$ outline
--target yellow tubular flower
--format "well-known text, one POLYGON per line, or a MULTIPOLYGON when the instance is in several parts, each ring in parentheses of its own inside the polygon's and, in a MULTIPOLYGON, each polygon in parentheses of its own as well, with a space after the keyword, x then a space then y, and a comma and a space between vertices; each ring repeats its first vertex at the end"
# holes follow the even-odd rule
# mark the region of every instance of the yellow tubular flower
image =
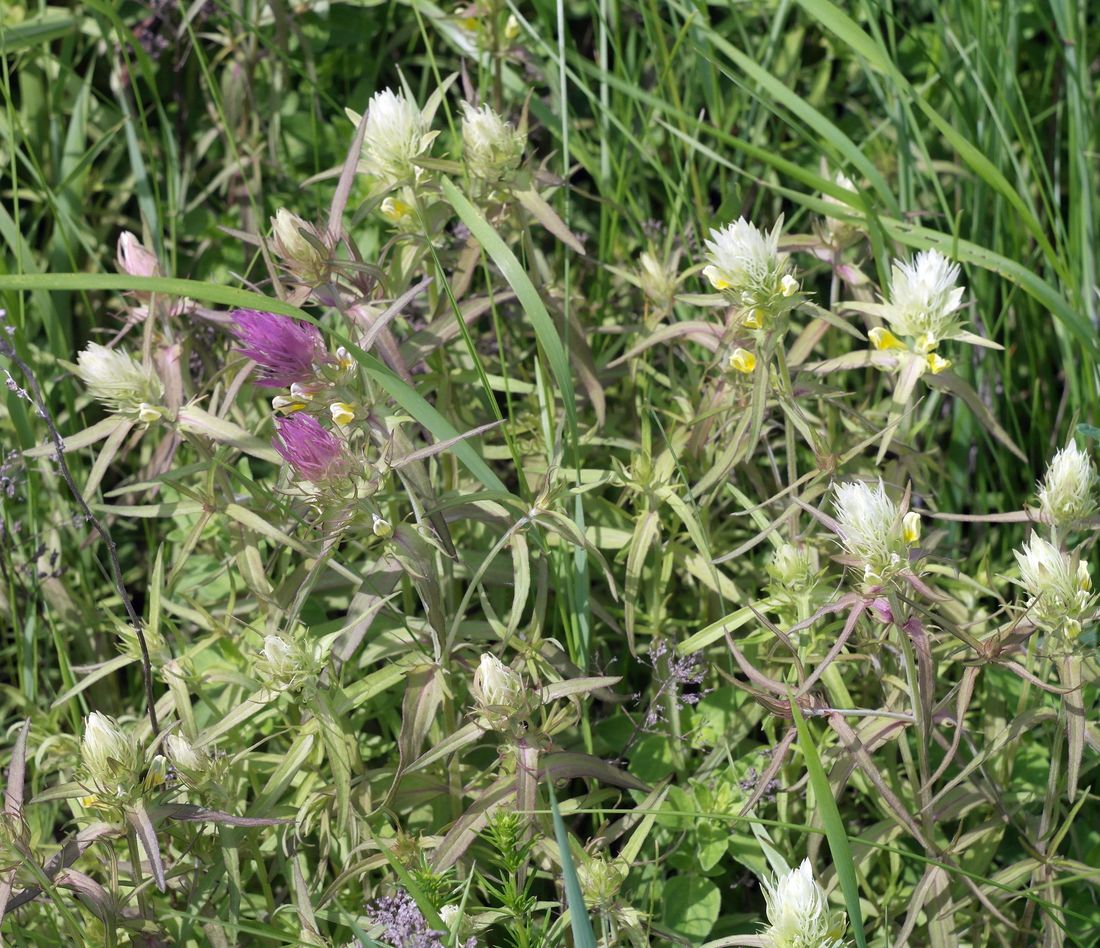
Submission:
POLYGON ((951 361, 942 357, 935 353, 930 353, 926 358, 926 364, 929 371, 933 374, 938 374, 952 366, 951 361))
POLYGON ((338 425, 347 425, 356 418, 353 406, 344 402, 335 402, 330 405, 330 411, 333 421, 338 425))
POLYGON ((914 544, 919 541, 921 534, 921 519, 919 513, 912 511, 908 511, 902 519, 903 537, 904 541, 908 544, 914 544))
POLYGON ((746 375, 751 374, 755 369, 757 361, 755 354, 743 348, 738 347, 734 350, 729 359, 729 365, 733 370, 746 375))
POLYGON ((906 349, 904 345, 893 333, 882 327, 875 327, 870 331, 869 336, 871 342, 876 350, 906 349))

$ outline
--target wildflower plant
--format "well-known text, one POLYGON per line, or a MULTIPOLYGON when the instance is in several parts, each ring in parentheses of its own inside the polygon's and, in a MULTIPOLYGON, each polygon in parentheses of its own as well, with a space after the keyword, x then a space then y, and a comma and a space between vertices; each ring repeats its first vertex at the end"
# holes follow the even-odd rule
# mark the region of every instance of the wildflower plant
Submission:
MULTIPOLYGON (((757 944, 767 948, 1087 942, 1100 923, 1092 893, 1096 678, 1094 345, 1083 149, 1068 152, 1070 192, 1046 194, 1047 166, 1028 174, 1029 146, 1011 150, 1011 189, 954 136, 925 149, 923 120, 967 99, 885 69, 839 123, 815 112, 835 82, 828 70, 811 95, 775 72, 798 60, 756 7, 696 12, 687 34, 657 7, 589 20, 577 5, 560 7, 559 22, 494 1, 440 10, 303 4, 245 24, 212 7, 122 14, 125 36, 14 29, 4 20, 28 104, 8 103, 14 206, 0 288, 12 297, 0 337, 9 395, 1 423, 15 448, 0 464, 0 605, 5 615, 5 794, 0 823, 0 922, 27 944, 268 942, 434 948, 757 944), (65 55, 95 64, 91 41, 145 47, 132 70, 80 79, 65 55), (878 114, 881 96, 921 104, 901 130, 878 114), (1022 231, 983 240, 986 204, 1022 231), (173 36, 175 100, 154 82, 173 36), (941 205, 946 168, 959 188, 948 229, 941 205), (1083 363, 1025 358, 1075 344, 1083 363), (402 51, 400 68, 340 73, 402 51), (729 80, 730 64, 753 78, 754 98, 729 80), (58 84, 34 111, 39 74, 58 84), (39 127, 52 130, 31 161, 28 142, 39 127), (61 124, 54 99, 77 103, 61 124)), ((950 44, 923 23, 910 43, 943 75, 963 75, 950 44)), ((1072 79, 1086 47, 1073 19, 1058 16, 1058 69, 1072 79)), ((1078 145, 1089 83, 1067 80, 1063 115, 1078 145)), ((784 42, 818 42, 814 10, 791 9, 784 42)), ((829 39, 829 62, 853 66, 854 21, 829 39)))

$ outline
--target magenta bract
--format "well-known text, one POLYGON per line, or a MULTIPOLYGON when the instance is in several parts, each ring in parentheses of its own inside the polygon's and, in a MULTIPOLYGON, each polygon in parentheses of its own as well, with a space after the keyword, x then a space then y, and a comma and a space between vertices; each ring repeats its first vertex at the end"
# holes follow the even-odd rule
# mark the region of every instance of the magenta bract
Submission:
POLYGON ((314 378, 318 366, 330 359, 321 332, 311 324, 273 313, 243 309, 234 312, 234 333, 243 346, 237 351, 256 362, 262 372, 255 384, 266 387, 288 387, 297 382, 305 382, 314 378))
POLYGON ((276 420, 277 436, 272 441, 273 447, 301 478, 318 483, 346 476, 350 472, 351 462, 342 441, 311 416, 303 414, 296 414, 276 420))

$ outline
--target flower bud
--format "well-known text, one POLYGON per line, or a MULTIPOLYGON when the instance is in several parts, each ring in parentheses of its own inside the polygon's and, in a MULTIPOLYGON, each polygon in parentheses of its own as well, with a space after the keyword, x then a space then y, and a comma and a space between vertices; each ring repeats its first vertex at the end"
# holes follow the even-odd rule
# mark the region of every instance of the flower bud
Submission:
POLYGON ((169 764, 167 758, 157 753, 153 758, 146 772, 143 782, 143 787, 146 791, 150 791, 162 786, 165 784, 169 770, 169 764))
POLYGON ((781 585, 795 591, 801 590, 812 584, 814 573, 810 549, 784 542, 774 553, 766 569, 769 575, 781 585))
POLYGON ((297 671, 297 665, 293 648, 281 637, 274 635, 265 636, 262 652, 268 664, 272 677, 290 677, 297 671))
POLYGON ((585 904, 590 908, 609 908, 614 901, 627 875, 622 866, 601 856, 594 856, 577 866, 577 875, 585 904))
POLYGON ((1092 583, 1087 566, 1082 560, 1075 564, 1069 555, 1037 535, 1032 535, 1021 550, 1013 551, 1020 570, 1020 583, 1028 594, 1027 607, 1030 615, 1037 625, 1051 631, 1063 626, 1068 621, 1079 622, 1090 614, 1095 601, 1091 593, 1092 583))
POLYGON ((301 410, 306 407, 306 402, 293 396, 280 395, 274 397, 271 402, 272 410, 288 414, 301 410))
POLYGON ((883 306, 883 317, 898 334, 918 340, 917 349, 923 352, 931 352, 942 340, 954 338, 962 331, 962 320, 959 315, 965 288, 956 285, 960 272, 959 264, 954 264, 935 249, 919 252, 912 261, 894 260, 893 265, 889 299, 883 306))
POLYGON ((677 286, 677 275, 674 266, 663 264, 654 256, 647 251, 639 255, 638 278, 641 288, 647 297, 656 305, 665 308, 672 306, 677 286))
POLYGON ((499 730, 504 729, 510 719, 523 714, 529 709, 521 676, 490 653, 484 653, 475 672, 470 690, 482 717, 489 727, 499 730))
POLYGON ((90 343, 77 357, 77 374, 94 398, 111 411, 145 422, 153 421, 162 416, 159 406, 164 398, 163 384, 153 369, 147 368, 133 356, 121 350, 111 349, 95 343, 90 343))
POLYGON ((778 221, 770 232, 763 232, 743 217, 724 228, 712 230, 706 243, 708 264, 702 272, 715 289, 723 292, 742 312, 742 324, 749 328, 763 328, 768 319, 790 310, 794 304, 793 298, 798 289, 798 280, 788 272, 790 265, 788 255, 779 253, 779 241, 782 219, 778 221))
POLYGON ((120 236, 117 245, 117 263, 119 270, 132 276, 143 277, 152 277, 161 276, 159 263, 154 253, 145 248, 134 234, 125 230, 120 236))
POLYGON ((471 175, 490 183, 496 183, 518 167, 526 144, 526 135, 504 121, 488 104, 476 109, 464 101, 462 126, 463 150, 466 165, 471 175))
POLYGON ((375 536, 382 539, 387 539, 393 535, 393 527, 389 522, 377 514, 372 514, 372 531, 375 536))
POLYGON ((209 762, 209 758, 204 751, 196 750, 192 744, 180 734, 170 734, 165 740, 165 746, 170 760, 177 769, 194 774, 200 773, 205 770, 209 762))
POLYGON ((114 719, 98 712, 92 712, 85 720, 85 730, 81 746, 81 757, 85 772, 101 793, 116 796, 120 796, 133 790, 140 764, 140 757, 137 747, 114 719))
POLYGON ((327 274, 328 266, 328 254, 322 249, 325 245, 317 229, 286 209, 279 209, 271 221, 273 232, 273 249, 288 269, 306 283, 312 285, 322 282, 327 274))
POLYGON ((260 657, 256 664, 257 675, 268 688, 278 691, 298 691, 322 669, 324 656, 318 647, 289 642, 279 635, 266 635, 260 657))
POLYGON ((1038 492, 1041 513, 1057 526, 1065 526, 1090 515, 1095 509, 1093 494, 1096 480, 1096 472, 1090 457, 1073 442, 1056 453, 1049 465, 1038 492))
MULTIPOLYGON (((842 248, 851 243, 858 235, 858 228, 850 222, 826 214, 824 224, 821 230, 827 243, 836 248, 842 248)), ((848 176, 841 171, 837 171, 833 177, 833 183, 838 187, 855 195, 857 191, 857 186, 848 176)), ((823 192, 821 196, 825 203, 849 214, 853 212, 852 208, 845 202, 829 194, 823 192)))

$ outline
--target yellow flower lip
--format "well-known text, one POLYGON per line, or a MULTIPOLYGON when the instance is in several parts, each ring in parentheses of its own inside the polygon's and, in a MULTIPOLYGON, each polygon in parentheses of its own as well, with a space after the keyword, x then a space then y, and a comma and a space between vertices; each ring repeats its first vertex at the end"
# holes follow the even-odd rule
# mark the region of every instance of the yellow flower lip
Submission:
POLYGON ((755 354, 743 348, 738 347, 732 353, 729 360, 729 367, 742 374, 751 374, 755 369, 757 361, 755 354))
POLYGON ((937 374, 951 367, 951 361, 942 357, 935 353, 931 353, 926 356, 926 364, 929 371, 933 374, 937 374))
POLYGON ((889 330, 882 327, 876 327, 870 330, 869 337, 872 344, 876 350, 903 350, 907 347, 889 330))
POLYGON ((355 418, 354 406, 344 402, 334 402, 329 407, 332 418, 335 423, 342 426, 351 423, 355 418))
POLYGON ((392 223, 397 223, 404 219, 412 214, 412 206, 400 199, 391 196, 384 199, 380 208, 381 214, 392 223))
POLYGON ((764 326, 761 311, 757 308, 752 308, 747 313, 742 320, 742 324, 747 328, 752 329, 760 329, 764 326))
POLYGON ((921 519, 919 514, 915 511, 909 511, 903 516, 902 525, 903 538, 906 543, 911 545, 919 541, 921 534, 921 519))
POLYGON ((703 273, 715 289, 722 290, 730 288, 732 284, 722 277, 719 271, 715 266, 711 265, 704 268, 703 273))
POLYGON ((306 402, 287 396, 281 395, 272 398, 272 406, 273 410, 283 412, 289 414, 306 408, 306 402))

